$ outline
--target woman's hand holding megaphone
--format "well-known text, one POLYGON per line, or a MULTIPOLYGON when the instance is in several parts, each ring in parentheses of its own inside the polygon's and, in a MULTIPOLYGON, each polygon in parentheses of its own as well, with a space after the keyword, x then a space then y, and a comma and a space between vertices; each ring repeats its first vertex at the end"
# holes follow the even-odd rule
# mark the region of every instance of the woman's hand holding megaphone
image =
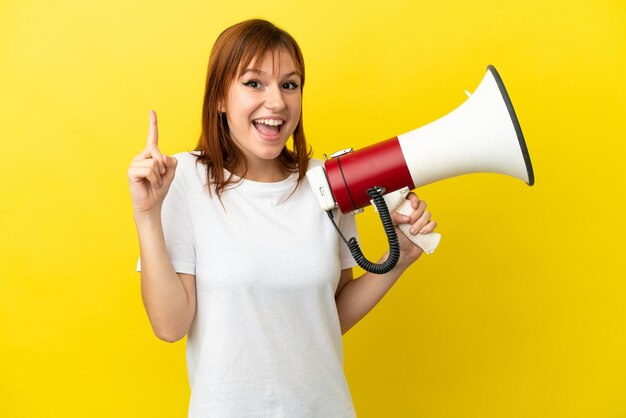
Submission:
POLYGON ((397 209, 392 212, 392 219, 402 233, 398 233, 398 237, 401 255, 413 259, 417 259, 424 250, 428 253, 433 251, 439 240, 440 235, 433 232, 437 225, 436 221, 432 220, 430 211, 426 209, 427 205, 425 201, 419 199, 415 193, 411 192, 397 209), (430 242, 435 239, 437 242, 430 242))
POLYGON ((133 207, 136 215, 150 214, 156 211, 160 211, 161 205, 165 197, 174 178, 177 162, 176 158, 165 155, 160 152, 158 146, 158 130, 156 114, 153 110, 150 110, 150 118, 149 129, 146 148, 134 158, 128 171, 128 176, 133 207))

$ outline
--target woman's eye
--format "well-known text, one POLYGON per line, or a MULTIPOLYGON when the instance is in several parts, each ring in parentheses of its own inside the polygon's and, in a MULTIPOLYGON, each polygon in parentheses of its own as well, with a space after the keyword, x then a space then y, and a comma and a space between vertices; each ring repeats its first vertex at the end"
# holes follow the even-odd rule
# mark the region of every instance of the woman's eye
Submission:
POLYGON ((260 82, 256 80, 251 80, 244 83, 243 84, 247 86, 255 89, 260 87, 260 82))
POLYGON ((287 82, 283 84, 283 88, 289 90, 293 90, 298 88, 298 86, 296 83, 292 82, 287 82))

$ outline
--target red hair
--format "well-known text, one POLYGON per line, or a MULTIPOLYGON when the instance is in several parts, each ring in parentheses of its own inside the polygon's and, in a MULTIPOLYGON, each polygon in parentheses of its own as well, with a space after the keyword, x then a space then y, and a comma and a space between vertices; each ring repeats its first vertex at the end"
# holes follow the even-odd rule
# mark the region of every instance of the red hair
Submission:
MULTIPOLYGON (((228 28, 219 35, 211 51, 208 67, 202 113, 202 130, 195 151, 200 151, 198 160, 206 164, 209 193, 211 192, 211 180, 219 198, 227 185, 235 182, 232 176, 224 177, 224 168, 232 173, 237 169, 240 177, 244 178, 247 171, 246 158, 230 136, 226 115, 219 112, 219 104, 226 102, 229 87, 234 79, 252 63, 259 68, 265 54, 270 51, 275 57, 280 49, 286 50, 291 56, 297 69, 301 75, 300 89, 302 93, 305 79, 304 60, 299 46, 290 34, 267 21, 258 19, 242 21, 228 28)), ((304 178, 312 150, 307 146, 304 133, 301 110, 298 123, 292 135, 293 145, 291 150, 285 146, 278 157, 281 165, 286 171, 299 171, 298 183, 304 178)), ((279 61, 274 58, 274 66, 279 61)))

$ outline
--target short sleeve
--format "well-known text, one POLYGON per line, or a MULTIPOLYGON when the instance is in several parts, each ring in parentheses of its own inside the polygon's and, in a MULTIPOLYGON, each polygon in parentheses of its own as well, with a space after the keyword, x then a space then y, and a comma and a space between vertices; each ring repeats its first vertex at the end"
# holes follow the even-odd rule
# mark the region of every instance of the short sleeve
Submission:
MULTIPOLYGON (((338 224, 341 231, 347 240, 354 236, 357 240, 359 240, 355 217, 352 213, 342 214, 337 210, 339 220, 338 224)), ((339 239, 339 253, 341 268, 342 270, 358 266, 352 255, 348 247, 343 240, 339 239)))
MULTIPOLYGON (((181 166, 180 165, 178 170, 163 203, 161 213, 161 217, 166 247, 169 256, 173 267, 176 272, 195 275, 196 256, 195 252, 194 237, 188 203, 186 199, 185 188, 185 181, 181 166)), ((137 271, 141 271, 141 260, 139 260, 137 266, 137 271)))

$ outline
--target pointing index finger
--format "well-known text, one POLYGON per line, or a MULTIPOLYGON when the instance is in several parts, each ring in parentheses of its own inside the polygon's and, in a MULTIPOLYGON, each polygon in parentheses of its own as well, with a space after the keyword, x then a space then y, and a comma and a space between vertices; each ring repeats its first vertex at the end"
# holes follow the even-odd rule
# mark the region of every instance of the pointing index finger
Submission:
POLYGON ((150 110, 149 115, 150 122, 149 124, 149 128, 146 151, 149 155, 149 157, 157 160, 159 166, 159 170, 162 175, 166 172, 166 167, 162 156, 158 148, 158 129, 156 113, 154 110, 150 110))
POLYGON ((149 128, 147 142, 147 147, 153 146, 158 147, 158 132, 157 119, 156 114, 154 110, 150 110, 149 115, 149 128))

